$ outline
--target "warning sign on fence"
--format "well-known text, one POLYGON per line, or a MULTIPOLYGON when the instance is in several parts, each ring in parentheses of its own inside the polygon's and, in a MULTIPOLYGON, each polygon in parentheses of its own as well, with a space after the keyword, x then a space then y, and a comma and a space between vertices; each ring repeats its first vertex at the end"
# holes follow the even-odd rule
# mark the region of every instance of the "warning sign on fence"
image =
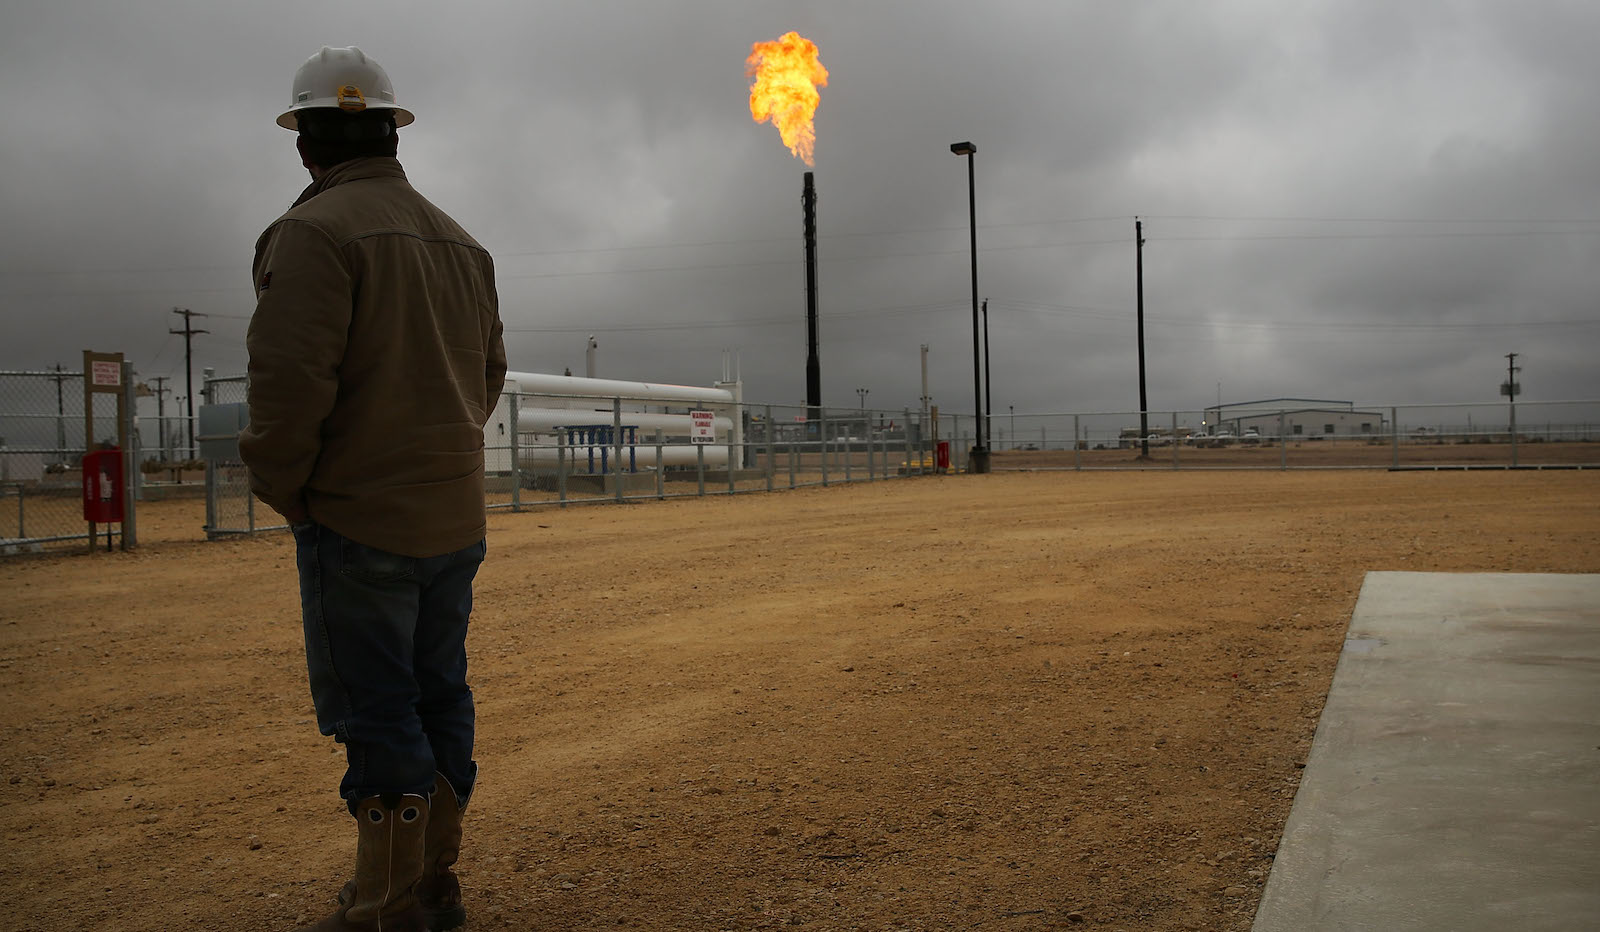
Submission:
POLYGON ((121 387, 121 367, 119 362, 97 360, 92 362, 91 376, 92 384, 98 387, 121 387))
POLYGON ((715 438, 714 421, 714 411, 690 411, 691 423, 690 439, 692 443, 713 443, 715 438))

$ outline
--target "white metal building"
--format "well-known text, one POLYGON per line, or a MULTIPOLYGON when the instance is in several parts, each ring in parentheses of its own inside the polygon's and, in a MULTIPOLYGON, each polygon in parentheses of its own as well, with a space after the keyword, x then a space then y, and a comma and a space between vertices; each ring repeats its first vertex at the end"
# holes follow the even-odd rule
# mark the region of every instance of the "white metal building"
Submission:
POLYGON ((1230 431, 1237 437, 1253 430, 1263 437, 1276 437, 1281 433, 1289 438, 1338 437, 1369 437, 1386 435, 1389 426, 1383 412, 1356 409, 1352 401, 1293 398, 1278 398, 1214 406, 1206 409, 1205 416, 1208 431, 1230 431))

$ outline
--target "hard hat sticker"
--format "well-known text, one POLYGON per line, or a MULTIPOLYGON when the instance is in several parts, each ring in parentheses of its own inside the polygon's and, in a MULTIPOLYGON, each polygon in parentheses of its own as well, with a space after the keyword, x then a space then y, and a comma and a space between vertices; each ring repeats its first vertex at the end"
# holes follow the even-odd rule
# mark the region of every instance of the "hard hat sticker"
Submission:
POLYGON ((336 97, 339 108, 348 111, 360 111, 365 109, 367 105, 359 87, 347 84, 339 87, 336 97))

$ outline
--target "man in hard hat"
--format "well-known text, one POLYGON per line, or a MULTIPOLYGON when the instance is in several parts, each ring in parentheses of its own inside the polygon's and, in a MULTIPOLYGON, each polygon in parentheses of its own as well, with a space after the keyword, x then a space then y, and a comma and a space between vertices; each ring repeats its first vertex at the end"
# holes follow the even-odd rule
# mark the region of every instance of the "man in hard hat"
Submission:
POLYGON ((258 241, 253 275, 258 302, 248 331, 250 425, 239 442, 255 494, 290 521, 296 541, 309 680, 320 730, 346 746, 347 768, 339 789, 358 825, 355 877, 341 892, 339 910, 307 931, 456 929, 466 921, 453 866, 459 853, 462 814, 475 783, 474 710, 464 649, 474 578, 485 552, 483 428, 501 393, 506 366, 491 257, 457 223, 411 188, 397 158, 397 129, 412 122, 379 64, 353 48, 323 48, 295 74, 292 105, 276 122, 298 133, 298 151, 313 181, 258 241))

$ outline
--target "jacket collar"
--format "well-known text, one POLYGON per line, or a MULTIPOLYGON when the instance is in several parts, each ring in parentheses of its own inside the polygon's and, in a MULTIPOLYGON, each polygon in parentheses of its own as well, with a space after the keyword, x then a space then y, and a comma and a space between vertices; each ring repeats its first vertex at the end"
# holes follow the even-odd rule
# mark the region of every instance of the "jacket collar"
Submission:
POLYGON ((395 157, 366 157, 343 162, 325 172, 304 189, 291 207, 297 207, 331 187, 354 181, 381 178, 396 178, 405 182, 406 176, 400 162, 395 157))

